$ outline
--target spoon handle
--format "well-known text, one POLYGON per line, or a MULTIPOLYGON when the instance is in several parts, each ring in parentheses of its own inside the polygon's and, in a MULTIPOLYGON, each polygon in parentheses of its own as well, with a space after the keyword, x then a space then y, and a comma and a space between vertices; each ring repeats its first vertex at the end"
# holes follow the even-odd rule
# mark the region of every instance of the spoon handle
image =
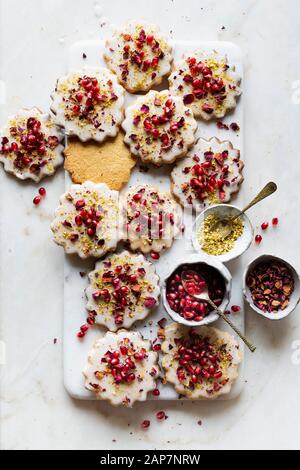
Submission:
POLYGON ((265 185, 265 186, 256 196, 246 207, 242 209, 240 213, 233 217, 231 220, 232 221, 239 217, 251 207, 264 199, 269 196, 277 190, 277 186, 274 182, 270 182, 265 185))
POLYGON ((256 350, 256 346, 253 345, 243 334, 231 321, 210 299, 206 299, 209 304, 213 307, 218 314, 226 323, 230 325, 230 326, 242 340, 244 342, 251 352, 253 352, 256 350))

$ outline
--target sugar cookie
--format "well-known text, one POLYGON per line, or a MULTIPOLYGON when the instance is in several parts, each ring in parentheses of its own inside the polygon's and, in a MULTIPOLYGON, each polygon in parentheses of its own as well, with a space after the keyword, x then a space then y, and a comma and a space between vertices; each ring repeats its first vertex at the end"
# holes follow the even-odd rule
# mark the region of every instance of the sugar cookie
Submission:
POLYGON ((102 68, 88 67, 69 74, 58 79, 55 90, 51 96, 53 101, 51 107, 54 122, 65 130, 66 135, 71 136, 76 135, 80 140, 85 141, 91 139, 101 142, 106 138, 116 136, 123 118, 124 94, 124 89, 119 85, 115 76, 106 69, 102 68))
POLYGON ((170 72, 172 59, 171 48, 166 39, 161 34, 158 27, 154 25, 134 21, 130 21, 116 30, 111 38, 106 41, 106 50, 104 55, 107 65, 117 76, 119 81, 129 92, 133 93, 141 91, 147 91, 152 87, 159 84, 164 76, 170 72))
POLYGON ((85 379, 85 387, 96 395, 97 399, 104 400, 108 400, 113 406, 122 405, 131 408, 135 401, 145 401, 148 393, 156 388, 156 380, 159 370, 157 362, 159 354, 151 349, 150 341, 143 339, 142 335, 138 332, 119 330, 117 333, 107 332, 105 336, 96 340, 88 356, 88 362, 83 371, 85 379))
POLYGON ((4 169, 18 178, 22 180, 31 179, 37 182, 46 176, 54 174, 57 167, 63 163, 63 155, 62 157, 63 146, 61 143, 63 139, 63 135, 48 114, 43 113, 35 107, 30 109, 22 109, 15 115, 11 117, 5 127, 0 130, 0 160, 4 165, 4 169))

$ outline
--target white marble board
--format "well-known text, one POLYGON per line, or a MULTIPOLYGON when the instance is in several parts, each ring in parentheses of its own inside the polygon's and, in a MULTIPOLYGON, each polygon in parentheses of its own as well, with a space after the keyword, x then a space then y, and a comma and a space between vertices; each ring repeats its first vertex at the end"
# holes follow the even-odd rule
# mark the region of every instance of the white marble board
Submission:
MULTIPOLYGON (((68 392, 73 398, 87 400, 95 399, 92 393, 85 389, 81 370, 85 364, 88 352, 94 340, 105 333, 105 329, 97 326, 90 329, 82 342, 77 339, 76 334, 81 324, 85 323, 86 317, 84 290, 87 284, 87 276, 81 277, 79 272, 87 272, 93 268, 94 260, 84 261, 75 256, 65 256, 64 269, 64 383, 68 392)), ((244 87, 242 58, 240 49, 232 43, 216 41, 173 41, 174 60, 180 58, 184 52, 198 49, 207 50, 215 49, 221 53, 227 54, 230 63, 235 64, 237 71, 242 78, 242 88, 244 87)), ((104 41, 87 40, 75 43, 69 50, 68 71, 74 70, 87 66, 105 66, 102 56, 104 41), (82 53, 86 55, 85 60, 82 53)), ((234 121, 239 123, 241 129, 237 134, 230 130, 225 133, 218 129, 215 122, 208 123, 198 122, 197 136, 208 138, 215 136, 223 140, 230 140, 241 152, 241 158, 245 162, 243 151, 243 105, 241 97, 237 106, 233 113, 224 120, 229 123, 234 121)), ((180 260, 184 261, 185 255, 193 253, 189 237, 189 221, 185 220, 187 227, 184 239, 176 240, 171 249, 164 252, 156 263, 156 268, 161 280, 175 262, 180 260)), ((240 329, 244 330, 244 308, 241 281, 242 268, 241 259, 226 263, 233 277, 232 290, 230 305, 236 304, 241 306, 241 311, 237 314, 232 314, 231 317, 240 329)), ((162 189, 169 190, 170 184, 169 174, 170 170, 168 166, 145 173, 139 171, 138 163, 131 176, 128 186, 144 183, 152 184, 162 189)), ((157 321, 164 317, 169 318, 161 303, 157 310, 148 317, 146 321, 138 322, 134 329, 140 330, 145 337, 155 339, 157 330, 157 321), (153 322, 150 327, 149 320, 153 322)), ((149 394, 147 399, 156 400, 171 400, 178 399, 177 394, 171 386, 159 384, 160 396, 156 397, 149 394)), ((229 394, 219 399, 234 399, 240 394, 244 382, 243 375, 244 368, 243 363, 240 367, 239 377, 229 394)), ((243 192, 242 189, 232 202, 238 206, 243 206, 243 192)), ((214 325, 225 330, 230 330, 223 320, 218 320, 214 325)), ((125 106, 135 99, 135 95, 126 94, 125 106)), ((70 186, 71 180, 66 172, 66 187, 70 186)), ((168 85, 165 82, 158 88, 162 89, 168 85)), ((241 351, 245 349, 241 341, 241 351)))

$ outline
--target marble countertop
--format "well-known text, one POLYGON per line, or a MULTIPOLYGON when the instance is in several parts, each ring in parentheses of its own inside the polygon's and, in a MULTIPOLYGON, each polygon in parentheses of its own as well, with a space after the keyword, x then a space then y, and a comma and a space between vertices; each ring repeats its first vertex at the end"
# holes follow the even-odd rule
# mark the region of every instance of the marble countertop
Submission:
MULTIPOLYGON (((247 353, 244 390, 237 400, 211 403, 164 402, 163 407, 169 417, 164 423, 157 423, 154 415, 161 405, 154 402, 136 405, 134 410, 114 409, 103 403, 75 401, 64 390, 62 376, 63 251, 51 241, 49 223, 64 185, 63 170, 43 183, 47 190, 47 197, 38 208, 33 207, 32 200, 39 185, 20 183, 0 169, 0 293, 1 331, 0 335, 1 445, 2 449, 154 449, 299 448, 299 407, 298 400, 300 384, 300 308, 282 322, 271 322, 254 314, 250 309, 246 311, 247 334, 260 346, 253 356, 247 353), (146 432, 140 429, 141 420, 151 418, 151 427, 146 432)), ((244 85, 246 176, 243 188, 247 199, 269 179, 275 180, 279 187, 278 193, 249 213, 255 227, 275 216, 279 217, 279 226, 266 232, 259 247, 253 245, 243 257, 244 264, 261 253, 274 253, 288 260, 300 271, 299 242, 299 167, 300 78, 299 55, 300 29, 300 9, 298 0, 227 0, 223 2, 196 0, 108 1, 70 1, 1 0, 0 5, 0 116, 2 124, 6 116, 21 107, 38 106, 47 110, 50 102, 49 93, 59 75, 66 71, 67 48, 77 40, 106 37, 112 23, 117 23, 127 18, 141 17, 156 22, 158 17, 161 28, 173 38, 232 41, 240 46, 244 54, 245 77, 244 85)))

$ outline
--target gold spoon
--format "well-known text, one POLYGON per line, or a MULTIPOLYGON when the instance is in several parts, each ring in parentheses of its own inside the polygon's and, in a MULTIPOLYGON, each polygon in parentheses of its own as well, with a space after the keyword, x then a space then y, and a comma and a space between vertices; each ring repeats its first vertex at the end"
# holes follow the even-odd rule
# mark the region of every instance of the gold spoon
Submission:
POLYGON ((183 286, 187 293, 197 299, 205 301, 210 304, 221 318, 231 327, 247 346, 251 352, 255 352, 256 348, 243 334, 227 317, 222 310, 218 308, 215 304, 210 298, 208 292, 208 287, 206 282, 202 277, 200 282, 199 279, 199 275, 195 271, 191 270, 184 270, 181 274, 181 278, 183 286), (192 290, 192 285, 188 286, 189 282, 193 284, 193 293, 192 290), (199 287, 197 293, 195 293, 195 288, 199 287), (195 275, 197 276, 195 279, 195 275))
POLYGON ((232 217, 225 219, 221 219, 216 221, 211 230, 218 232, 221 240, 222 240, 229 236, 233 229, 233 222, 243 214, 250 208, 267 197, 269 196, 277 190, 277 185, 273 182, 268 182, 265 186, 249 204, 236 215, 232 217))

